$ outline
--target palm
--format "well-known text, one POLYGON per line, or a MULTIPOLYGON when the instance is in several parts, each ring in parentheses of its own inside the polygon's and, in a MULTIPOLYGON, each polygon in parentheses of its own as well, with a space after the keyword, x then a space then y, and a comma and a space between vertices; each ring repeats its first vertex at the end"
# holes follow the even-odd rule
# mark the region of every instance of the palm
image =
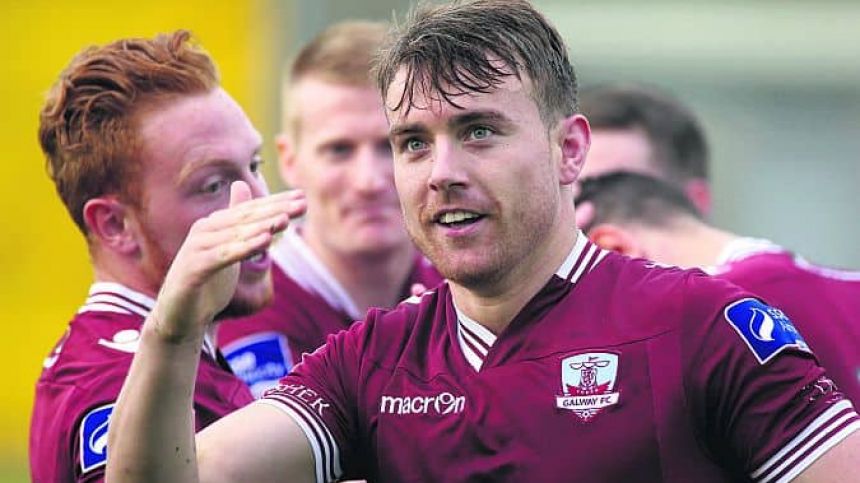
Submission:
POLYGON ((285 229, 291 216, 296 216, 305 210, 303 196, 299 193, 284 193, 254 200, 246 183, 237 182, 232 185, 229 206, 195 222, 173 262, 165 278, 159 297, 159 329, 165 336, 178 340, 186 340, 200 337, 216 314, 225 308, 235 293, 238 282, 241 261, 258 252, 267 249, 275 232, 285 229))

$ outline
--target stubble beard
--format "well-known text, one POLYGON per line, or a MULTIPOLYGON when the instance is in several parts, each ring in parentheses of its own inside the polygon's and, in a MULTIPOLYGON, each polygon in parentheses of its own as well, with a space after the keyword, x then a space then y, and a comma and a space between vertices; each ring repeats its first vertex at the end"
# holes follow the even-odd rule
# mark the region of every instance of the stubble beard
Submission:
POLYGON ((433 264, 440 274, 448 280, 468 289, 479 290, 496 286, 529 257, 530 252, 540 246, 542 240, 546 239, 553 225, 554 213, 548 200, 543 200, 540 206, 528 212, 519 209, 510 219, 522 227, 508 226, 487 246, 470 248, 481 253, 482 262, 465 264, 457 257, 452 257, 442 245, 434 243, 430 238, 415 232, 412 226, 408 226, 408 232, 415 245, 433 264))
POLYGON ((274 297, 271 276, 271 271, 266 273, 264 281, 259 283, 265 283, 265 291, 262 296, 256 299, 241 296, 241 287, 237 287, 237 291, 226 307, 216 315, 215 320, 248 316, 253 314, 261 310, 269 305, 274 297))
MULTIPOLYGON (((158 242, 157 238, 153 236, 153 232, 144 220, 142 228, 142 234, 145 250, 149 255, 151 261, 149 265, 144 267, 148 283, 153 286, 155 293, 159 292, 175 256, 171 256, 158 242)), ((273 298, 273 287, 271 279, 271 270, 265 274, 265 287, 263 295, 256 300, 241 296, 241 287, 237 285, 236 291, 227 306, 216 315, 215 319, 242 317, 253 314, 270 304, 273 298)), ((241 285, 241 272, 239 283, 241 285)))

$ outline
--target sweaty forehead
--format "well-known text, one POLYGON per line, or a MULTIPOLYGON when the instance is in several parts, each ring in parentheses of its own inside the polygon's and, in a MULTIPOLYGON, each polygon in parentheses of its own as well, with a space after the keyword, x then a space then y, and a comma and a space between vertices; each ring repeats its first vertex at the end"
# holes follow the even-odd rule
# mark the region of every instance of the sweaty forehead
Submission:
POLYGON ((492 106, 498 108, 505 107, 504 102, 529 93, 528 80, 522 82, 516 75, 510 74, 499 78, 497 84, 488 88, 486 92, 470 91, 463 87, 442 84, 441 89, 446 92, 440 92, 425 75, 417 76, 411 80, 406 69, 402 67, 395 76, 386 94, 385 103, 385 111, 392 129, 398 124, 415 122, 418 118, 435 117, 443 117, 475 109, 482 109, 492 106))

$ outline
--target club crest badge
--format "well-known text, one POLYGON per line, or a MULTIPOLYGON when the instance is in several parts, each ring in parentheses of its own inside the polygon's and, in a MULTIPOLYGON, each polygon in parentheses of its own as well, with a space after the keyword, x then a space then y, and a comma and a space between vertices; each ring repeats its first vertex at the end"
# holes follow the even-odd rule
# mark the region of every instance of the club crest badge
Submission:
POLYGON ((571 410, 581 419, 587 423, 604 409, 619 402, 620 393, 615 390, 618 370, 618 354, 602 352, 580 354, 566 358, 561 361, 561 379, 562 395, 556 395, 556 404, 558 408, 571 410))

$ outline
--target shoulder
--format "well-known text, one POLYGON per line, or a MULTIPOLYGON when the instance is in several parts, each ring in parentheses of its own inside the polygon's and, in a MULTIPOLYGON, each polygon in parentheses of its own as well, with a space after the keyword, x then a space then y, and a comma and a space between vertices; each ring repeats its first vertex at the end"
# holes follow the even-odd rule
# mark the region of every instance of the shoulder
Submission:
POLYGON ((715 305, 722 306, 741 295, 742 291, 734 284, 711 276, 698 269, 685 269, 674 266, 664 265, 644 259, 632 259, 621 255, 611 254, 594 271, 592 282, 611 294, 615 299, 625 301, 633 310, 659 311, 668 306, 675 307, 683 305, 715 305))
POLYGON ((789 252, 784 251, 780 252, 766 252, 751 254, 743 258, 727 263, 716 268, 714 274, 719 277, 742 285, 746 283, 757 283, 796 277, 799 271, 794 261, 794 255, 789 252))
POLYGON ((443 283, 434 289, 425 292, 419 296, 412 296, 391 309, 371 309, 364 320, 353 324, 349 329, 334 336, 328 340, 337 339, 340 344, 348 344, 361 354, 363 361, 387 367, 393 366, 416 340, 431 340, 440 330, 444 330, 448 291, 447 284, 443 283))
POLYGON ((81 373, 90 369, 97 369, 108 374, 119 371, 124 373, 139 345, 142 320, 141 316, 106 312, 83 312, 76 315, 71 322, 66 332, 43 363, 45 372, 42 376, 74 380, 81 377, 81 373))
POLYGON ((583 307, 582 303, 575 303, 570 307, 581 313, 593 314, 596 319, 600 320, 607 331, 615 331, 620 339, 626 340, 651 337, 661 333, 678 331, 683 332, 717 319, 725 307, 735 301, 750 295, 730 282, 712 277, 697 269, 685 269, 657 264, 643 259, 635 259, 611 253, 589 274, 573 292, 573 300, 588 300, 587 306, 583 307))

